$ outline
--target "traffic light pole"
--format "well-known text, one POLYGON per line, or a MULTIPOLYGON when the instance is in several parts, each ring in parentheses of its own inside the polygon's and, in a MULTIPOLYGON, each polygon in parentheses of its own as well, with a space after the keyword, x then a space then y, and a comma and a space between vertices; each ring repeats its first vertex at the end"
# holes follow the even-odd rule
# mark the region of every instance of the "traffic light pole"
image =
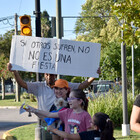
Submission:
POLYGON ((34 13, 36 17, 36 35, 37 37, 41 37, 41 18, 40 13, 41 15, 40 8, 40 0, 35 0, 35 12, 34 13))
MULTIPOLYGON (((35 0, 35 9, 34 13, 36 18, 35 20, 36 26, 36 37, 41 37, 41 24, 40 13, 41 15, 40 8, 40 0, 35 0)), ((41 119, 38 118, 38 125, 35 129, 35 140, 42 140, 41 125, 41 119)), ((36 81, 41 81, 41 77, 39 73, 36 73, 36 81)))
MULTIPOLYGON (((41 16, 40 7, 40 0, 35 0, 35 9, 34 13, 36 18, 35 20, 36 26, 36 37, 41 37, 41 18, 40 14, 41 16)), ((36 73, 36 81, 41 81, 41 75, 38 73, 36 73)))
MULTIPOLYGON (((61 27, 61 0, 56 0, 56 35, 57 39, 61 39, 62 37, 62 35, 61 30, 62 32, 61 27)), ((57 79, 60 79, 60 75, 57 75, 57 79)))
MULTIPOLYGON (((15 96, 16 102, 19 102, 20 100, 20 87, 18 83, 16 81, 16 95, 15 96)), ((15 35, 18 35, 18 23, 17 25, 18 16, 16 12, 15 17, 15 35)))
POLYGON ((61 14, 61 0, 56 0, 56 33, 57 39, 61 39, 62 37, 61 28, 61 23, 62 25, 61 21, 61 17, 62 19, 61 14))

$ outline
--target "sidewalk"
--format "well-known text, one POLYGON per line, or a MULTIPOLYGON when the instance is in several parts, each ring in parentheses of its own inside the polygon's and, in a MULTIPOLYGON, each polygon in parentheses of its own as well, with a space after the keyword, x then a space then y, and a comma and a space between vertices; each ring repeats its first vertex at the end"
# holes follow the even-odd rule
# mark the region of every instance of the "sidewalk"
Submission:
POLYGON ((22 127, 23 125, 27 125, 32 123, 36 123, 37 121, 37 117, 34 115, 31 116, 33 117, 28 117, 28 113, 26 112, 22 114, 19 114, 19 108, 21 107, 9 106, 11 107, 5 106, 6 107, 0 106, 0 113, 1 111, 0 120, 0 140, 3 140, 3 138, 7 140, 13 140, 12 136, 9 133, 9 132, 18 127, 22 127))

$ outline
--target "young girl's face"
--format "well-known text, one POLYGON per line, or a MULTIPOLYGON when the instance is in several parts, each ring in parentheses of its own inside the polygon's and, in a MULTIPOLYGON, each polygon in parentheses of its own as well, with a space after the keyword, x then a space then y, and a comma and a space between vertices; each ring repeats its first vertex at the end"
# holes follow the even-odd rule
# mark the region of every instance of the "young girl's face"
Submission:
POLYGON ((91 128, 93 130, 97 130, 98 128, 94 123, 94 117, 93 117, 90 122, 91 128))
POLYGON ((62 97, 64 99, 68 98, 67 97, 68 89, 64 88, 60 88, 56 87, 54 88, 56 97, 58 98, 62 97))
POLYGON ((77 98, 75 96, 73 92, 71 92, 69 96, 68 101, 70 108, 75 109, 79 108, 80 106, 81 108, 81 100, 80 100, 77 98))

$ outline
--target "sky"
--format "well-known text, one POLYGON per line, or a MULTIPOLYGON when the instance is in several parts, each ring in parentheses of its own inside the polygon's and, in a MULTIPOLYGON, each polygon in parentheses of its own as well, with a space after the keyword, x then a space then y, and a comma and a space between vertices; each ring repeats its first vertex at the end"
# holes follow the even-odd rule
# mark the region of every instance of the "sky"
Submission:
MULTIPOLYGON (((0 6, 1 4, 0 13, 0 34, 2 34, 2 35, 7 32, 7 31, 15 28, 14 24, 14 16, 16 12, 19 16, 25 15, 24 14, 33 16, 32 17, 32 32, 34 37, 35 35, 35 18, 33 12, 34 10, 35 12, 35 0, 0 0, 0 6), (1 20, 6 17, 13 17, 13 18, 7 20, 1 21, 1 20)), ((82 5, 87 1, 85 0, 61 0, 61 9, 62 17, 65 16, 79 16, 79 15, 81 11, 81 5, 82 5)), ((64 35, 63 39, 75 39, 75 34, 73 33, 75 24, 76 18, 65 18, 64 21, 64 35)), ((51 17, 54 16, 56 16, 56 0, 40 0, 40 10, 42 13, 45 9, 51 17)), ((18 30, 20 30, 20 26, 19 19, 18 20, 18 30)))

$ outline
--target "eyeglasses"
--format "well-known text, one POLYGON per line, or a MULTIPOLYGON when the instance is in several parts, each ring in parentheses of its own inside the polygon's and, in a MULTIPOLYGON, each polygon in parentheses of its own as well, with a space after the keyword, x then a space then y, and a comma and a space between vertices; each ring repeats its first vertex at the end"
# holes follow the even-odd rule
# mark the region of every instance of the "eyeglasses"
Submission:
POLYGON ((74 98, 67 98, 67 101, 75 100, 76 99, 80 99, 78 98, 74 97, 76 98, 72 97, 74 98))
POLYGON ((66 88, 60 88, 56 87, 53 89, 57 90, 61 90, 60 91, 66 88))

